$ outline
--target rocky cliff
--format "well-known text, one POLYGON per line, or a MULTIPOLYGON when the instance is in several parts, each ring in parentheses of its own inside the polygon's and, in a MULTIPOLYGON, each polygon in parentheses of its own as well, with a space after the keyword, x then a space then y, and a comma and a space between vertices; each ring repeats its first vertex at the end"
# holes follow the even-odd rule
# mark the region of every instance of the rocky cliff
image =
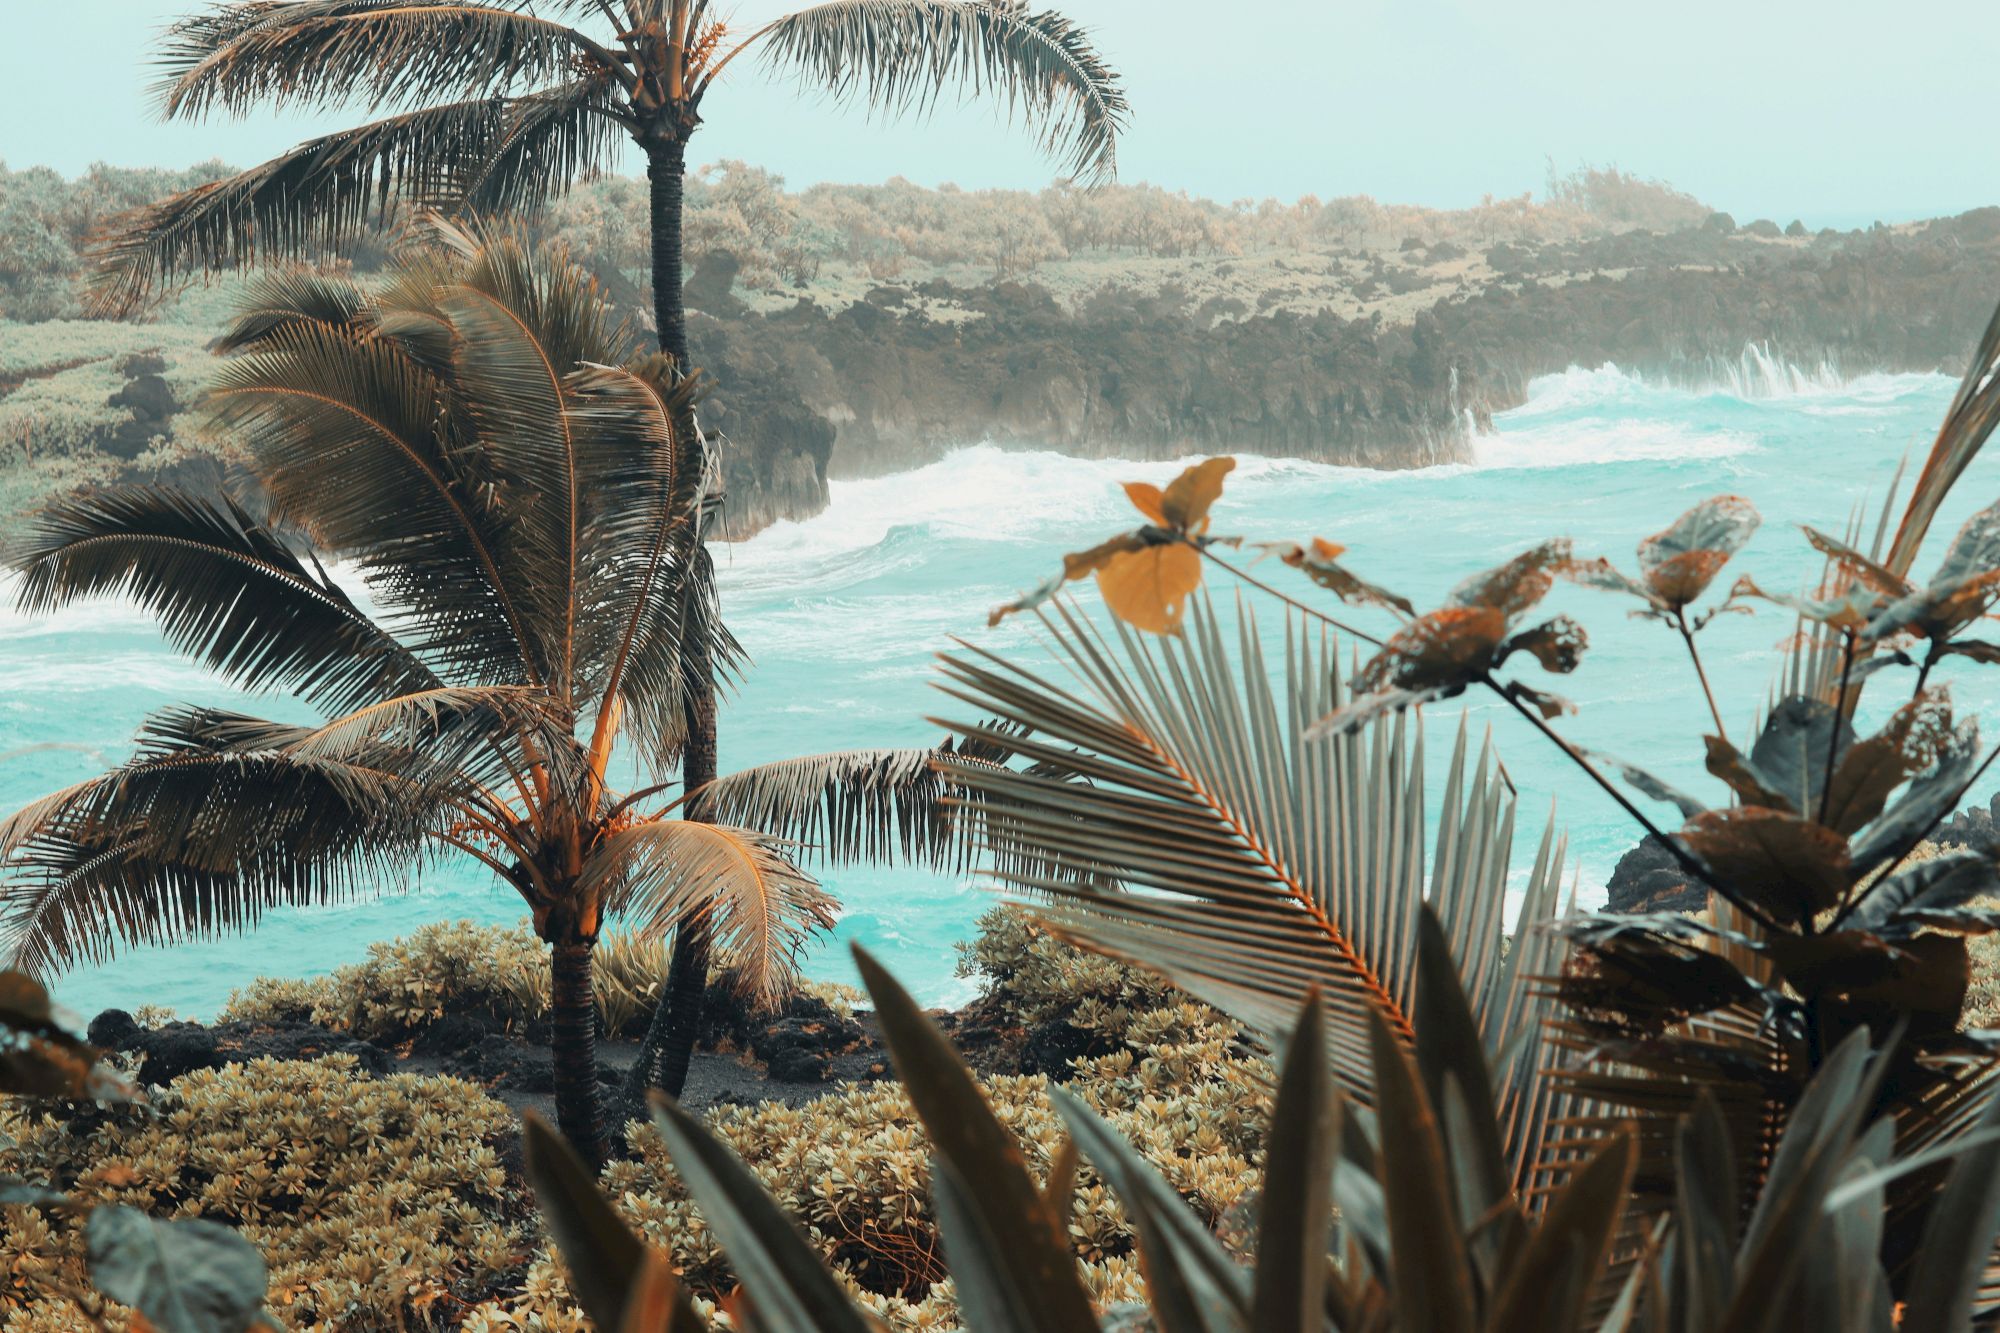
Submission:
POLYGON ((1783 239, 1711 229, 1612 236, 1536 249, 1498 245, 1475 263, 1449 247, 1408 250, 1352 291, 1329 283, 1322 311, 1259 314, 1172 283, 1154 292, 1111 288, 1066 305, 1030 282, 967 288, 881 286, 837 310, 805 297, 790 308, 754 314, 731 294, 727 271, 698 273, 689 297, 708 312, 694 323, 696 357, 718 380, 716 419, 730 435, 736 533, 817 508, 827 475, 869 475, 915 466, 956 445, 983 441, 1091 455, 1154 456, 1233 450, 1373 467, 1415 467, 1469 457, 1469 433, 1522 400, 1533 376, 1608 361, 1645 374, 1701 384, 1743 375, 1745 346, 1762 345, 1777 359, 1844 372, 1959 369, 2000 295, 2000 208, 1916 227, 1783 239), (1410 291, 1438 293, 1430 304, 1411 306, 1410 291))

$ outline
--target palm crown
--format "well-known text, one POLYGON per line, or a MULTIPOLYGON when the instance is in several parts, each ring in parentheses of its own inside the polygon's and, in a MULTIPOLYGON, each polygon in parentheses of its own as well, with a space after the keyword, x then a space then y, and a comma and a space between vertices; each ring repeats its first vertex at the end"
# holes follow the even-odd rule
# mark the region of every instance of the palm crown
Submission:
MULTIPOLYGON (((696 913, 746 985, 768 993, 787 981, 807 933, 831 923, 830 900, 770 835, 667 817, 661 784, 615 790, 613 750, 621 735, 655 769, 671 764, 682 733, 685 652, 731 661, 735 649, 702 595, 696 527, 709 484, 685 380, 657 354, 615 368, 631 347, 592 280, 558 253, 532 250, 517 236, 435 224, 379 291, 300 271, 272 272, 255 283, 208 399, 216 420, 244 439, 272 514, 261 522, 235 502, 149 487, 67 499, 41 514, 16 558, 23 607, 46 612, 88 595, 125 590, 157 615, 177 646, 245 688, 290 691, 326 717, 303 726, 206 708, 173 709, 148 721, 138 755, 112 772, 44 798, 0 825, 0 856, 13 876, 1 918, 11 954, 33 971, 101 957, 120 942, 159 942, 250 924, 264 908, 348 895, 453 848, 488 865, 529 904, 538 933, 578 970, 588 1010, 588 947, 611 912, 658 931, 696 913), (373 612, 282 534, 296 531, 343 559, 368 590, 373 612)), ((824 762, 718 788, 718 809, 746 808, 805 829, 844 770, 824 762)), ((894 786, 877 755, 859 761, 878 794, 894 786)), ((853 825, 825 831, 859 849, 875 837, 853 825)))
MULTIPOLYGON (((195 15, 170 29, 161 65, 159 105, 169 119, 244 113, 256 105, 358 105, 383 113, 367 124, 312 140, 250 171, 169 197, 125 219, 103 240, 98 299, 108 309, 129 309, 180 275, 222 262, 329 248, 353 233, 394 192, 418 201, 495 212, 533 206, 610 162, 621 141, 636 142, 648 155, 651 173, 677 196, 685 145, 719 76, 751 51, 815 89, 889 113, 926 110, 946 83, 993 94, 1024 119, 1065 170, 1089 181, 1111 176, 1126 103, 1117 80, 1076 25, 1054 12, 1031 13, 1021 0, 830 0, 738 35, 708 0, 560 0, 537 11, 526 4, 432 0, 249 0, 195 15)), ((673 206, 670 278, 678 306, 678 208, 673 206)))

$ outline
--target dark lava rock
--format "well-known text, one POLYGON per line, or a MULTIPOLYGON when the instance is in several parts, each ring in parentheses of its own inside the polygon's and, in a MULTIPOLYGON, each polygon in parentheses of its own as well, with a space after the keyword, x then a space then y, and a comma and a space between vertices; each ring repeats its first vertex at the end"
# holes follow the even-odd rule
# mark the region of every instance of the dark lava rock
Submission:
POLYGON ((213 1032, 196 1023, 174 1022, 139 1034, 129 1039, 125 1048, 145 1055, 139 1078, 148 1085, 162 1085, 188 1072, 218 1067, 225 1063, 213 1032))
POLYGON ((1940 825, 1931 839, 1943 847, 1981 849, 2000 841, 2000 792, 1985 805, 1969 806, 1940 825))
POLYGON ((1056 1018, 1029 1027, 1021 1055, 1020 1072, 1027 1074, 1043 1074, 1055 1077, 1067 1074, 1071 1060, 1109 1054, 1117 1045, 1096 1030, 1074 1026, 1065 1019, 1056 1018))
POLYGON ((417 1054, 449 1058, 477 1046, 491 1031, 489 1024, 470 1014, 451 1013, 428 1025, 417 1034, 410 1049, 417 1054))
POLYGON ((108 1009, 98 1014, 89 1024, 86 1034, 89 1043, 103 1050, 121 1051, 128 1049, 132 1039, 143 1031, 129 1012, 119 1009, 108 1009))
POLYGON ((140 1029, 124 1011, 107 1010, 91 1022, 90 1034, 94 1045, 143 1055, 139 1081, 151 1086, 161 1086, 186 1073, 260 1059, 308 1060, 334 1054, 352 1054, 364 1071, 377 1074, 389 1072, 395 1065, 393 1054, 371 1043, 306 1022, 234 1023, 209 1027, 193 1022, 172 1022, 155 1029, 140 1029))
POLYGON ((825 1006, 814 1002, 825 1014, 819 1017, 795 1014, 778 1019, 752 1037, 751 1052, 764 1063, 771 1079, 789 1082, 825 1082, 834 1075, 833 1057, 848 1053, 868 1039, 859 1025, 841 1018, 825 1006))
POLYGON ((522 1092, 549 1093, 554 1091, 553 1057, 549 1051, 499 1034, 487 1034, 473 1046, 462 1051, 447 1063, 449 1072, 485 1086, 522 1092))
POLYGON ((1698 912, 1707 907, 1707 890, 1690 880, 1663 844, 1650 835, 1620 858, 1607 886, 1607 910, 1618 912, 1649 912, 1653 911, 1698 912))

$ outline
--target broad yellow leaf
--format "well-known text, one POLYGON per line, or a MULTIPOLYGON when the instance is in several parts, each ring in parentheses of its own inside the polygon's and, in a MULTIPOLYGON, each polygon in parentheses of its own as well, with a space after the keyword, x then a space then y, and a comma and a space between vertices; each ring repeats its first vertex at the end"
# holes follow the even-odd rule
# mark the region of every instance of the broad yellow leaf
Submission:
POLYGON ((1163 493, 1159 487, 1146 482, 1126 482, 1124 486, 1125 491, 1135 508, 1151 522, 1162 527, 1168 526, 1163 505, 1163 493))
POLYGON ((1188 545, 1177 543, 1121 552, 1099 566, 1095 576, 1107 606, 1117 617, 1142 630, 1160 634, 1178 634, 1188 596, 1202 584, 1201 555, 1188 545))
POLYGON ((1183 471, 1162 493, 1161 508, 1166 526, 1182 531, 1191 531, 1206 520, 1209 509, 1222 493, 1224 476, 1236 466, 1233 457, 1223 456, 1206 460, 1183 471))

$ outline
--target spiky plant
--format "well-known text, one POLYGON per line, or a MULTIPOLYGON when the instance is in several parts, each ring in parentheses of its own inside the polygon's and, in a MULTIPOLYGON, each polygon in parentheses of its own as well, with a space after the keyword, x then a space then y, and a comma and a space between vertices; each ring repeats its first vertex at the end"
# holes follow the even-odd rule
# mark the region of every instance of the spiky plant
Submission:
MULTIPOLYGON (((165 39, 158 102, 168 119, 246 113, 257 106, 365 106, 377 119, 309 142, 242 174, 172 196, 112 223, 95 249, 95 302, 102 311, 130 310, 179 278, 224 264, 329 251, 355 235, 392 197, 477 213, 529 209, 608 165, 627 141, 645 153, 650 192, 654 316, 660 349, 683 370, 690 368, 682 284, 683 200, 687 146, 723 73, 746 54, 798 77, 801 87, 886 114, 924 113, 948 87, 994 95, 1023 120, 1068 172, 1090 181, 1111 177, 1127 105, 1117 77, 1078 26, 1054 11, 1031 12, 1023 0, 827 0, 738 34, 711 0, 560 0, 541 6, 503 0, 233 0, 175 24, 165 39)), ((662 1087, 681 1088, 708 962, 701 932, 688 922, 650 1047, 663 1050, 662 1087)), ((685 779, 697 791, 716 777, 712 665, 691 651, 685 779)))
MULTIPOLYGON (((111 772, 36 801, 0 825, 0 930, 17 965, 43 973, 135 943, 163 943, 251 925, 271 906, 316 903, 404 886, 417 865, 446 854, 481 862, 524 899, 552 956, 557 1110, 567 1133, 594 1157, 605 1152, 594 1051, 592 950, 607 917, 620 913, 654 936, 694 919, 747 988, 770 996, 787 984, 807 935, 831 923, 830 900, 778 837, 746 827, 669 819, 664 776, 684 744, 688 654, 733 659, 736 650, 704 599, 686 596, 696 570, 696 523, 711 481, 681 428, 689 382, 657 354, 616 368, 631 346, 587 272, 505 230, 469 231, 437 223, 378 290, 300 271, 273 271, 255 283, 206 400, 217 425, 240 436, 272 513, 260 519, 238 503, 145 486, 62 500, 38 516, 14 557, 20 606, 43 613, 92 595, 124 593, 156 614, 175 646, 244 688, 292 693, 323 719, 295 725, 194 705, 153 716, 137 755, 111 772), (364 602, 327 571, 335 556, 368 593, 364 602), (648 774, 629 792, 618 778, 634 766, 648 774)), ((951 854, 960 820, 918 818, 909 800, 935 813, 934 786, 891 782, 924 761, 892 753, 831 757, 730 780, 721 806, 798 831, 807 809, 851 804, 854 816, 816 833, 831 855, 951 854)))

